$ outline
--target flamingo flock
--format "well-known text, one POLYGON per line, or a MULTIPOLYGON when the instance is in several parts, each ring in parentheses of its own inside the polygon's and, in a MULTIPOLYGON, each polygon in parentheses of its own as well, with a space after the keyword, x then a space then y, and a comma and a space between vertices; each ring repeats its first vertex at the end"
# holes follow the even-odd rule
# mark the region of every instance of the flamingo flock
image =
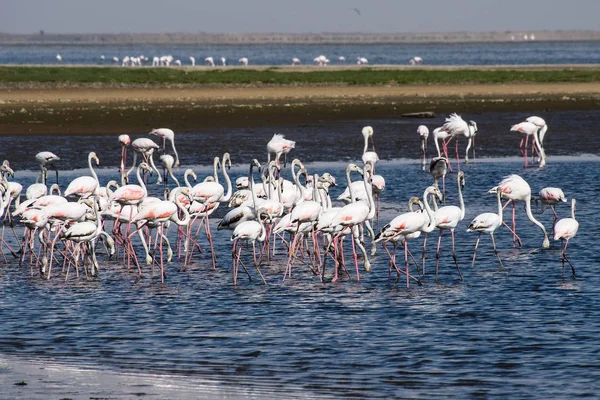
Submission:
MULTIPOLYGON (((72 268, 79 278, 81 266, 87 276, 97 276, 101 268, 96 253, 102 249, 110 256, 122 259, 128 270, 133 266, 140 280, 144 275, 143 264, 159 266, 162 283, 167 277, 167 265, 175 256, 183 262, 183 270, 192 262, 194 254, 206 251, 200 244, 201 235, 208 240, 213 269, 224 265, 213 244, 211 217, 219 207, 230 207, 217 225, 217 232, 231 230, 231 268, 234 286, 238 284, 240 270, 253 280, 244 249, 251 245, 253 255, 251 261, 262 282, 268 283, 261 266, 283 256, 282 279, 291 279, 298 268, 322 281, 360 280, 361 270, 371 271, 371 260, 380 245, 389 257, 389 274, 405 275, 407 288, 412 281, 421 284, 426 274, 426 246, 429 233, 438 230, 435 281, 443 258, 442 238, 446 232, 451 236, 451 255, 459 280, 463 279, 455 244, 468 205, 463 198, 463 190, 468 190, 468 171, 461 170, 458 140, 461 135, 468 139, 465 163, 477 132, 477 124, 452 113, 442 126, 432 131, 437 151, 430 163, 431 182, 422 184, 422 197, 413 196, 409 201, 409 210, 394 217, 376 233, 380 196, 385 189, 385 178, 375 173, 379 159, 374 147, 375 129, 369 125, 361 128, 364 144, 360 164, 351 161, 346 168, 346 190, 336 198, 345 204, 335 206, 328 192, 338 184, 332 174, 310 172, 297 157, 287 167, 287 156, 296 148, 296 142, 276 133, 266 145, 268 161, 251 160, 247 175, 235 180, 235 192, 228 171, 232 164, 229 152, 213 158, 213 174, 195 184, 197 174, 189 167, 181 180, 175 174, 181 163, 175 145, 175 133, 169 128, 152 129, 148 136, 162 138, 160 145, 147 136, 133 140, 127 135, 120 135, 121 157, 118 179, 102 185, 94 168, 100 165, 100 156, 92 151, 87 156, 89 174, 73 179, 61 195, 58 185, 58 155, 47 151, 35 155, 41 171, 39 181, 26 188, 25 200, 21 201, 22 184, 9 180, 15 175, 7 160, 0 167, 0 215, 9 223, 19 247, 13 249, 3 235, 0 239, 0 250, 5 248, 22 263, 29 262, 30 270, 50 279, 53 265, 60 265, 66 280, 72 268), (448 141, 456 140, 456 184, 458 203, 446 205, 445 184, 438 186, 452 171, 447 153, 448 141), (164 188, 162 197, 151 196, 148 191, 149 179, 154 172, 164 188), (416 260, 408 244, 421 237, 423 241, 421 261, 416 260), (395 252, 399 244, 404 248, 404 268, 397 267, 395 252), (56 170, 56 183, 48 190, 47 169, 56 170), (19 238, 12 225, 17 218, 25 228, 19 238), (162 175, 153 161, 156 154, 164 170, 162 175), (354 268, 348 268, 346 258, 349 253, 354 268), (327 263, 334 269, 327 274, 327 263), (143 257, 137 257, 141 246, 143 257)), ((494 195, 497 212, 485 212, 475 217, 466 227, 466 231, 478 233, 471 264, 474 269, 482 233, 489 234, 500 266, 504 266, 493 235, 503 224, 513 234, 513 246, 523 246, 516 228, 516 203, 523 203, 528 219, 543 233, 542 248, 548 248, 550 238, 544 225, 535 218, 531 205, 533 198, 529 184, 519 175, 512 173, 488 191, 494 195), (504 207, 512 203, 512 222, 503 222, 504 207)), ((577 234, 579 225, 575 217, 575 198, 572 199, 571 217, 559 219, 555 206, 568 200, 560 188, 548 187, 540 190, 538 199, 553 211, 552 239, 563 241, 561 255, 562 265, 569 264, 575 276, 575 268, 566 254, 568 242, 577 234)), ((535 125, 532 135, 541 168, 546 158, 542 143, 547 126, 540 117, 532 117, 519 125, 535 125)), ((422 124, 417 130, 420 139, 421 169, 426 170, 428 128, 422 124)), ((527 151, 528 143, 520 149, 527 151)))

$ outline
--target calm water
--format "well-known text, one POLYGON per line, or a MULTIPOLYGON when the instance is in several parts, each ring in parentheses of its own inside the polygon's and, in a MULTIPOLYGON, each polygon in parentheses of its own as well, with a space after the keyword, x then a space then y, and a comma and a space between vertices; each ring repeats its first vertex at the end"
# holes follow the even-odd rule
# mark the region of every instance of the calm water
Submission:
MULTIPOLYGON (((485 113, 463 116, 478 121, 477 160, 464 167, 466 217, 457 230, 457 252, 465 280, 460 281, 451 257, 448 237, 443 243, 439 283, 431 274, 435 256, 435 232, 428 246, 428 272, 422 286, 388 283, 388 258, 380 248, 370 273, 362 273, 360 283, 348 278, 336 283, 322 283, 299 264, 292 279, 282 282, 284 262, 282 253, 263 268, 268 286, 240 275, 240 285, 233 288, 230 267, 230 232, 214 231, 219 267, 213 271, 208 253, 198 255, 185 273, 179 260, 168 265, 166 285, 146 267, 141 282, 121 263, 100 254, 101 270, 98 279, 65 279, 59 272, 49 281, 30 275, 29 267, 12 261, 0 264, 0 398, 41 398, 43 393, 68 398, 151 396, 166 398, 214 397, 219 398, 309 397, 422 398, 561 398, 596 397, 600 384, 600 360, 596 334, 600 328, 600 277, 595 242, 599 230, 596 221, 600 158, 595 138, 600 111, 545 112, 538 110, 525 113, 485 113), (464 232, 469 221, 478 213, 496 210, 495 198, 486 191, 512 172, 524 176, 535 194, 544 186, 560 186, 569 198, 576 197, 580 233, 569 245, 570 258, 577 269, 577 278, 561 269, 559 243, 541 251, 542 235, 518 207, 517 224, 524 248, 513 249, 509 232, 502 227, 497 234, 497 243, 506 268, 499 268, 488 237, 482 238, 475 270, 469 267, 476 235, 464 232), (517 149, 519 138, 507 128, 531 114, 543 115, 550 127, 546 139, 548 167, 524 169, 517 149), (29 386, 13 385, 23 379, 29 386)), ((341 185, 331 192, 334 197, 343 190, 345 164, 350 160, 359 161, 362 148, 361 126, 369 124, 375 128, 375 145, 381 159, 377 169, 388 181, 382 197, 381 223, 406 210, 408 197, 421 194, 432 178, 419 170, 416 126, 425 121, 432 129, 442 122, 441 116, 433 120, 373 120, 204 132, 176 137, 183 165, 177 172, 178 177, 190 165, 202 176, 209 173, 211 157, 230 151, 235 165, 231 172, 234 178, 246 173, 246 163, 253 157, 265 158, 264 147, 274 131, 298 141, 292 156, 305 160, 310 172, 331 172, 341 185)), ((87 151, 94 148, 102 161, 101 182, 115 177, 119 146, 115 136, 58 138, 0 137, 0 157, 12 160, 19 181, 29 185, 35 178, 33 154, 45 148, 62 156, 60 183, 63 188, 75 176, 84 172, 87 151)), ((447 182, 448 204, 457 204, 454 173, 447 182)), ((549 231, 553 219, 548 211, 537 216, 549 231)), ((558 208, 559 216, 568 216, 570 207, 562 203, 558 208)), ((418 254, 422 242, 419 238, 409 245, 418 254)), ((214 221, 225 212, 219 209, 214 221)))
POLYGON ((0 64, 56 64, 56 53, 61 54, 64 64, 92 65, 100 64, 100 55, 106 56, 105 64, 112 64, 113 57, 137 56, 144 55, 151 60, 153 56, 171 55, 186 65, 190 64, 189 57, 194 55, 198 64, 202 64, 205 57, 212 56, 217 63, 224 56, 230 65, 236 65, 239 58, 248 57, 250 65, 290 65, 293 57, 298 57, 303 64, 311 64, 313 59, 322 54, 329 58, 332 64, 336 64, 339 56, 344 56, 349 64, 355 64, 358 56, 368 58, 370 64, 393 64, 406 65, 410 59, 416 56, 422 57, 426 65, 484 65, 571 64, 592 64, 600 62, 599 42, 520 42, 514 43, 431 44, 363 45, 225 45, 188 46, 166 45, 86 46, 0 46, 0 64))

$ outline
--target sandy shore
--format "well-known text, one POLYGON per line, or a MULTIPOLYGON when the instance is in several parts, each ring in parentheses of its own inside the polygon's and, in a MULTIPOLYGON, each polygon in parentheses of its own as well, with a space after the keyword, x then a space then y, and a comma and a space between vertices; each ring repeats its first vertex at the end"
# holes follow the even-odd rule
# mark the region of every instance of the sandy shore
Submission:
POLYGON ((382 118, 397 117, 404 113, 431 111, 437 113, 515 110, 532 111, 536 110, 597 108, 600 104, 600 82, 594 83, 521 84, 350 86, 307 86, 249 87, 147 86, 138 85, 118 86, 113 85, 65 86, 34 84, 4 86, 0 92, 0 134, 105 134, 146 132, 154 127, 167 126, 179 132, 196 132, 204 128, 304 123, 341 119, 382 118))

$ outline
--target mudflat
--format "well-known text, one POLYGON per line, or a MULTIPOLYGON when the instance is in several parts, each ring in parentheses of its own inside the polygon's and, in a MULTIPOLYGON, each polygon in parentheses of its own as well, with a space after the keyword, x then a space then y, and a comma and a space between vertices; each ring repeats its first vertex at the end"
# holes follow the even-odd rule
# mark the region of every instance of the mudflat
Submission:
POLYGON ((330 120, 399 117, 403 114, 427 111, 436 113, 523 110, 582 109, 597 108, 600 104, 600 82, 585 83, 516 83, 506 84, 412 85, 359 86, 329 84, 313 86, 225 85, 194 86, 190 85, 46 84, 39 83, 3 84, 0 93, 0 134, 86 134, 142 133, 157 127, 169 127, 178 132, 199 132, 206 128, 311 123, 330 120))

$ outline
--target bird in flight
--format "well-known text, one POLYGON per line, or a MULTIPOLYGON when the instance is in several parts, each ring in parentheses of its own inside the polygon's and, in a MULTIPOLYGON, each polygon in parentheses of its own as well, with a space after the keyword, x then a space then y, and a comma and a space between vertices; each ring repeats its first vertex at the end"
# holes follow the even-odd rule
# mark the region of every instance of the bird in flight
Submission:
POLYGON ((354 10, 360 17, 361 15, 361 11, 357 8, 353 8, 353 12, 354 10))

